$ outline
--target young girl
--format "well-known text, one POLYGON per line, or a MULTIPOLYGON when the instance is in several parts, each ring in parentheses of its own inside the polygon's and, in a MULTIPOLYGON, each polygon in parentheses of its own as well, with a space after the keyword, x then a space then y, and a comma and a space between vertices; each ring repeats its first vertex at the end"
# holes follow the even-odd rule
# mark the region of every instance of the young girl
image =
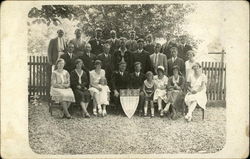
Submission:
POLYGON ((149 70, 146 74, 147 79, 144 82, 143 87, 143 91, 145 95, 145 99, 144 112, 144 117, 148 116, 147 115, 148 108, 148 104, 150 104, 151 112, 151 117, 154 117, 154 109, 153 100, 153 96, 155 89, 155 85, 153 79, 153 73, 150 71, 149 70))
POLYGON ((101 106, 103 106, 102 112, 102 116, 106 116, 107 115, 106 106, 109 105, 110 94, 110 90, 108 86, 107 85, 107 81, 105 77, 102 77, 100 80, 98 85, 101 89, 99 97, 98 105, 98 109, 101 109, 101 106))

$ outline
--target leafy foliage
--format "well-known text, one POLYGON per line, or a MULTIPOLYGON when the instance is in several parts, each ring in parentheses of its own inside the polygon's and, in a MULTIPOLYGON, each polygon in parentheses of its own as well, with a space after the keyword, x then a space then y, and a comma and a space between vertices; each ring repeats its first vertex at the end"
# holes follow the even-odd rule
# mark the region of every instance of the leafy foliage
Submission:
POLYGON ((180 33, 182 29, 181 27, 185 19, 184 20, 184 16, 194 11, 193 5, 189 4, 141 4, 131 5, 126 4, 122 5, 44 5, 39 9, 35 7, 31 9, 27 17, 36 19, 31 23, 45 23, 48 25, 52 24, 56 25, 61 24, 60 18, 66 18, 70 20, 79 20, 78 26, 81 27, 85 34, 90 36, 93 35, 93 32, 96 27, 101 27, 103 31, 104 38, 108 38, 110 29, 113 29, 117 31, 118 36, 127 36, 129 30, 134 29, 137 33, 139 37, 144 37, 148 33, 152 33, 156 37, 160 37, 164 36, 166 32, 170 32, 172 34, 176 34, 180 33))

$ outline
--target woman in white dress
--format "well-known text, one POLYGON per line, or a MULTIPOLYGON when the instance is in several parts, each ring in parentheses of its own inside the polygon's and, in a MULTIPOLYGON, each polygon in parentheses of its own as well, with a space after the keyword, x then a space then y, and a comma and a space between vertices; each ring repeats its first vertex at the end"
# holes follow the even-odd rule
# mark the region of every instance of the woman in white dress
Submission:
POLYGON ((191 121, 192 117, 192 113, 198 104, 201 108, 205 109, 206 107, 207 100, 206 91, 207 78, 205 74, 202 73, 201 65, 197 62, 196 61, 192 68, 194 71, 193 75, 190 75, 189 77, 188 87, 188 91, 185 97, 185 102, 188 107, 188 112, 185 117, 186 120, 191 121))
POLYGON ((189 77, 192 73, 193 75, 194 70, 193 72, 192 66, 194 65, 195 61, 194 57, 195 55, 194 51, 193 50, 189 50, 187 53, 188 55, 188 59, 185 63, 185 67, 186 71, 185 69, 186 74, 185 78, 187 79, 185 80, 191 79, 189 77))
POLYGON ((158 66, 157 71, 157 75, 154 76, 154 80, 156 87, 156 89, 154 93, 153 100, 156 101, 157 101, 158 107, 158 111, 159 111, 161 116, 163 116, 162 103, 162 101, 166 102, 167 98, 167 92, 166 88, 167 90, 168 81, 168 77, 164 75, 164 67, 162 66, 158 66))
POLYGON ((99 82, 102 77, 106 78, 105 77, 105 70, 101 69, 102 62, 100 60, 96 60, 95 63, 95 69, 89 72, 90 79, 90 86, 89 90, 91 95, 93 99, 93 113, 96 117, 97 113, 97 106, 98 108, 98 114, 101 115, 102 113, 101 105, 99 101, 100 97, 100 91, 103 89, 99 86, 99 82))
POLYGON ((55 69, 52 73, 51 80, 51 87, 50 94, 53 100, 56 102, 61 104, 63 108, 64 116, 69 119, 72 117, 68 111, 68 109, 71 103, 76 101, 75 100, 74 95, 72 90, 70 87, 70 77, 69 73, 65 70, 63 69, 65 64, 65 61, 62 59, 58 59, 55 66, 55 69))

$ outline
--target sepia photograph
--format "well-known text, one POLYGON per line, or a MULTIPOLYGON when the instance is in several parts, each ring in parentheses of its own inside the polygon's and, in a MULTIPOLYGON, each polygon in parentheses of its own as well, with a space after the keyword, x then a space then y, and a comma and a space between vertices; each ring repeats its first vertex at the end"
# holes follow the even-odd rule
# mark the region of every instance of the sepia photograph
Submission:
MULTIPOLYGON (((119 4, 97 5, 45 5, 31 7, 28 16, 28 55, 29 83, 28 87, 29 95, 29 140, 32 150, 37 153, 46 154, 126 154, 179 153, 213 153, 219 151, 224 147, 226 134, 225 126, 226 122, 226 52, 218 34, 212 30, 205 30, 202 25, 199 30, 192 30, 195 23, 194 19, 200 17, 205 6, 192 3, 168 3, 166 4, 119 4)), ((213 23, 206 20, 206 24, 213 23)), ((219 13, 220 8, 216 8, 219 13)))
MULTIPOLYGON (((6 18, 2 26, 9 32, 1 33, 2 40, 1 59, 1 76, 2 90, 8 90, 6 94, 1 93, 1 126, 2 134, 1 153, 8 157, 47 158, 85 157, 123 158, 144 157, 154 158, 168 155, 172 157, 191 158, 197 154, 199 158, 215 156, 221 157, 225 154, 235 153, 244 156, 249 156, 249 143, 241 142, 249 137, 249 106, 247 101, 249 93, 246 89, 250 82, 244 76, 249 74, 247 67, 249 63, 249 39, 246 22, 248 10, 245 3, 234 5, 233 1, 228 4, 221 1, 210 2, 186 1, 105 1, 67 2, 61 3, 49 2, 26 2, 21 8, 22 16, 16 14, 21 23, 13 21, 15 28, 12 34, 8 28, 11 18, 6 18), (16 46, 12 48, 8 36, 13 36, 14 32, 18 30, 16 46), (10 63, 14 64, 14 57, 17 65, 13 65, 13 71, 4 71, 10 63), (13 80, 7 76, 14 76, 13 80), (3 95, 9 97, 4 100, 3 95), (24 149, 20 148, 23 142, 24 149), (237 53, 238 59, 234 58, 237 53)), ((11 3, 4 3, 0 14, 6 13, 11 3)), ((19 6, 16 2, 10 14, 13 18, 19 6)))

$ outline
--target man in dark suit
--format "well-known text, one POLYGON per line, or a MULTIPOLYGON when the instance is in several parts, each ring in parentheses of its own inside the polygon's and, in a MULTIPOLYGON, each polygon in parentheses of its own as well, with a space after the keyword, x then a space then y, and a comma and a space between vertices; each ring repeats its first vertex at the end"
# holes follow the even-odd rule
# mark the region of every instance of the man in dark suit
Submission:
POLYGON ((95 37, 89 41, 89 45, 90 44, 92 49, 91 52, 92 53, 97 56, 98 55, 103 52, 102 43, 103 45, 103 40, 101 39, 102 37, 102 30, 99 28, 98 27, 95 31, 95 37))
POLYGON ((50 40, 48 48, 48 61, 50 65, 55 65, 57 60, 58 60, 58 59, 64 52, 66 48, 66 43, 64 39, 63 38, 64 33, 61 29, 57 31, 58 37, 50 40))
POLYGON ((129 87, 130 76, 128 72, 126 70, 126 66, 127 66, 126 62, 123 62, 123 61, 119 63, 119 70, 114 72, 112 75, 112 81, 111 79, 113 92, 114 102, 115 106, 116 104, 116 109, 117 113, 119 113, 123 112, 120 101, 120 89, 128 89, 129 87))
POLYGON ((94 63, 96 59, 96 55, 95 55, 91 53, 91 49, 92 49, 90 44, 87 43, 85 47, 85 50, 82 56, 78 57, 83 61, 84 65, 84 67, 89 71, 93 70, 95 67, 94 68, 94 63))
POLYGON ((127 65, 126 70, 129 72, 133 72, 133 57, 131 53, 132 52, 129 52, 125 45, 126 43, 126 38, 122 37, 120 39, 120 48, 116 51, 112 57, 112 62, 114 70, 119 70, 119 63, 122 62, 126 62, 127 65))
POLYGON ((115 52, 119 49, 120 45, 120 41, 117 37, 116 35, 116 31, 115 30, 111 30, 110 33, 111 38, 107 40, 110 45, 110 53, 112 57, 114 53, 115 52))
POLYGON ((181 42, 179 46, 178 47, 178 52, 179 50, 178 57, 179 57, 183 59, 184 61, 184 62, 188 60, 188 57, 187 52, 190 50, 192 50, 192 46, 188 44, 187 43, 187 36, 183 35, 181 37, 180 35, 181 42))
POLYGON ((171 33, 167 33, 166 36, 166 42, 162 45, 161 52, 167 56, 167 59, 170 59, 171 57, 171 53, 170 48, 171 50, 172 44, 175 42, 172 41, 172 37, 171 33))
POLYGON ((110 46, 108 41, 106 41, 103 46, 103 53, 99 54, 97 57, 98 60, 102 61, 102 69, 106 70, 105 71, 105 74, 107 81, 109 87, 111 87, 111 79, 113 68, 112 62, 111 60, 111 56, 109 52, 110 52, 110 46))
POLYGON ((173 71, 173 66, 177 66, 176 65, 180 68, 180 73, 181 71, 182 76, 185 76, 185 64, 183 60, 184 59, 179 58, 178 55, 178 48, 176 47, 172 47, 171 50, 172 58, 168 59, 168 63, 167 61, 168 67, 168 75, 169 77, 173 75, 172 69, 173 71))
POLYGON ((139 110, 139 116, 141 116, 143 112, 144 98, 144 94, 142 90, 142 88, 144 81, 146 78, 145 74, 141 72, 141 67, 142 69, 141 64, 142 66, 141 62, 135 62, 134 66, 135 70, 135 72, 130 74, 130 88, 135 89, 140 89, 140 96, 138 105, 137 110, 138 112, 139 110))
POLYGON ((148 34, 150 35, 147 35, 146 40, 146 45, 144 46, 144 50, 148 52, 150 55, 154 53, 155 43, 154 43, 152 34, 148 34))
POLYGON ((67 49, 63 55, 62 54, 60 58, 64 59, 65 63, 64 69, 68 71, 70 74, 71 72, 75 67, 76 54, 75 56, 73 53, 74 49, 74 45, 73 43, 69 43, 67 49))
MULTIPOLYGON (((136 53, 132 54, 133 58, 133 62, 137 62, 137 61, 141 63, 141 72, 145 74, 148 71, 153 71, 151 62, 150 57, 148 52, 143 49, 144 44, 144 40, 143 39, 139 39, 138 41, 137 39, 137 43, 138 49, 134 52, 136 53)), ((134 69, 133 70, 134 72, 134 69)))
POLYGON ((137 49, 137 41, 135 40, 136 38, 136 33, 134 30, 130 31, 130 37, 129 38, 131 39, 127 40, 126 44, 126 48, 127 48, 129 52, 134 53, 137 49))

